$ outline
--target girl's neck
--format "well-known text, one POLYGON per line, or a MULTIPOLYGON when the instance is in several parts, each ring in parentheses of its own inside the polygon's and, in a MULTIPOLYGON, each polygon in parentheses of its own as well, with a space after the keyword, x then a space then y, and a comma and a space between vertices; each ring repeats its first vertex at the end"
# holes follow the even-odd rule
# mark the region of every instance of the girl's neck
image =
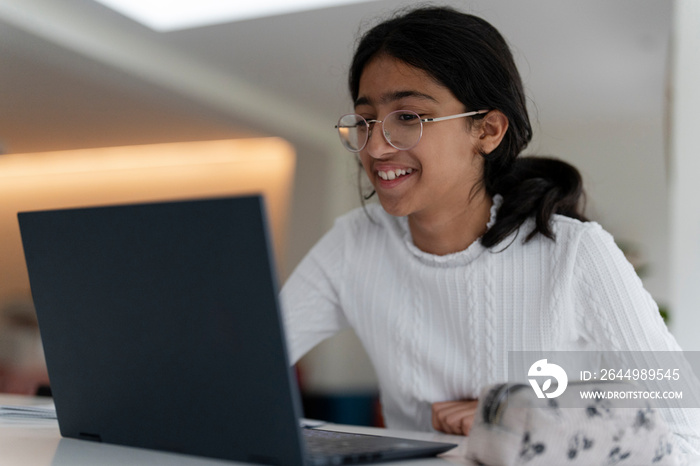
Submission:
POLYGON ((487 224, 490 218, 490 211, 493 201, 485 192, 482 191, 466 203, 462 209, 427 213, 420 212, 409 215, 408 222, 414 244, 422 251, 436 255, 445 255, 458 252, 466 249, 487 231, 487 224))

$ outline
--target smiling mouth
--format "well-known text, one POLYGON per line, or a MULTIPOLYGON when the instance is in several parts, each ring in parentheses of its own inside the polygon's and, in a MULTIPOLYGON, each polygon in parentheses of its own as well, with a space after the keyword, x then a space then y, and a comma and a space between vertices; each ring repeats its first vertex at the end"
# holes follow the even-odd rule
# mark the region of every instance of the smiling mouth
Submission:
POLYGON ((385 171, 378 171, 377 173, 380 178, 386 181, 394 180, 402 176, 410 175, 413 171, 413 169, 400 169, 385 171))

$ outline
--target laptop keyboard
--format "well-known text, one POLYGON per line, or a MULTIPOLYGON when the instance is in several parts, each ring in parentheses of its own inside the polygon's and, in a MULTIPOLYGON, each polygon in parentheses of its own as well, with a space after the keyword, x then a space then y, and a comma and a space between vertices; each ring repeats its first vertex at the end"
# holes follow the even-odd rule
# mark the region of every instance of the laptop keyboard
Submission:
POLYGON ((342 432, 336 432, 306 428, 302 429, 308 455, 312 464, 332 464, 336 465, 369 462, 383 458, 385 452, 402 448, 402 443, 397 443, 392 439, 375 436, 342 432))

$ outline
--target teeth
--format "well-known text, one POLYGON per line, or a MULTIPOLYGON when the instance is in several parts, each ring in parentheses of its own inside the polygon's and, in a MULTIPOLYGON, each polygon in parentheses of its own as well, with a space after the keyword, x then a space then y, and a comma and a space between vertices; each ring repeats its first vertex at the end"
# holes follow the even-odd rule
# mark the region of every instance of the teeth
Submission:
POLYGON ((410 169, 399 169, 386 171, 378 171, 378 176, 384 180, 393 180, 400 176, 404 176, 413 172, 413 170, 409 168, 410 169))

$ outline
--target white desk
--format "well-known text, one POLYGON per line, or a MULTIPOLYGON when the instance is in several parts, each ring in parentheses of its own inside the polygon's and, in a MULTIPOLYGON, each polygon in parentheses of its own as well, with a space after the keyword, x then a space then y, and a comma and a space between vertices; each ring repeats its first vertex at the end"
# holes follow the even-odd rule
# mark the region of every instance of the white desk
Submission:
MULTIPOLYGON (((203 466, 230 465, 237 463, 162 452, 61 438, 56 420, 18 421, 0 418, 0 465, 5 466, 104 466, 147 465, 190 466, 203 466)), ((452 464, 472 466, 473 463, 465 459, 464 453, 467 447, 467 438, 463 437, 426 433, 400 432, 383 429, 353 426, 325 424, 324 429, 393 436, 446 442, 460 444, 457 448, 437 458, 410 460, 410 466, 448 466, 452 464)), ((47 404, 47 399, 7 395, 0 395, 0 405, 26 405, 47 404)), ((409 461, 385 463, 385 464, 406 466, 409 461)))

